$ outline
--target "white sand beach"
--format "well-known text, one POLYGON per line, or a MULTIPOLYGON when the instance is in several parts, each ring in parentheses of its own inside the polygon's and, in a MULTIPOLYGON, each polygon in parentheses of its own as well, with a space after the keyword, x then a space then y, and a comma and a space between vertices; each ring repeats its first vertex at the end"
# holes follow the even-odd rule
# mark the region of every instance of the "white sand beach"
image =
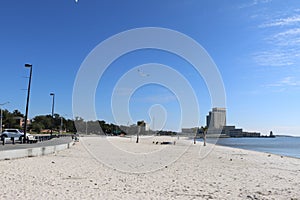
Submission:
POLYGON ((180 139, 174 144, 165 145, 153 144, 153 141, 175 141, 175 138, 141 138, 140 143, 136 144, 134 138, 106 138, 84 137, 71 148, 60 152, 54 155, 0 161, 1 178, 0 185, 0 199, 280 199, 300 199, 300 159, 286 157, 270 154, 218 146, 209 144, 204 149, 200 141, 195 145, 190 141, 180 139), (107 141, 117 147, 113 150, 107 141))

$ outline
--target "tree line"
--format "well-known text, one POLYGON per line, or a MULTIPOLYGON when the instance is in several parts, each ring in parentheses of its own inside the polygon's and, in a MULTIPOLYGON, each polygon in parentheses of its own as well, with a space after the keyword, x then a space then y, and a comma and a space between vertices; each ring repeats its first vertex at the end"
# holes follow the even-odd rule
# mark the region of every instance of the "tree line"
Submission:
MULTIPOLYGON (((75 120, 71 119, 67 119, 62 116, 58 114, 54 114, 53 117, 49 114, 47 115, 38 115, 31 119, 28 125, 28 131, 38 133, 44 132, 48 132, 52 129, 54 132, 58 132, 62 129, 63 132, 69 132, 73 133, 77 132, 83 134, 87 133, 88 134, 96 134, 113 135, 128 134, 117 125, 111 123, 107 123, 103 120, 90 121, 86 121, 80 117, 76 117, 75 120)), ((2 122, 3 126, 3 130, 6 128, 12 128, 23 129, 23 123, 24 115, 18 110, 14 110, 12 113, 7 110, 3 110, 2 122)))
MULTIPOLYGON (((67 119, 63 117, 58 114, 54 114, 53 119, 51 115, 40 115, 36 116, 30 120, 30 123, 28 123, 28 130, 31 132, 41 133, 43 130, 50 130, 52 127, 53 131, 59 132, 61 128, 63 132, 76 132, 74 121, 70 119, 67 119)), ((12 128, 23 129, 24 115, 19 110, 15 110, 12 112, 7 111, 9 110, 3 110, 2 123, 3 129, 8 128, 12 128)))

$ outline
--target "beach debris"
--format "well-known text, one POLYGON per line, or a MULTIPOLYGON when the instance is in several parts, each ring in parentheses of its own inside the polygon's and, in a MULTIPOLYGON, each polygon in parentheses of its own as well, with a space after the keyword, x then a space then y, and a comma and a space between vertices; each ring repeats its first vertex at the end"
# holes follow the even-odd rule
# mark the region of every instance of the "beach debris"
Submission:
POLYGON ((165 145, 171 144, 175 145, 176 144, 175 140, 174 142, 170 142, 162 141, 163 142, 155 141, 157 142, 153 141, 152 143, 158 145, 156 144, 165 145))
POLYGON ((162 145, 172 144, 172 142, 161 142, 161 146, 162 145))

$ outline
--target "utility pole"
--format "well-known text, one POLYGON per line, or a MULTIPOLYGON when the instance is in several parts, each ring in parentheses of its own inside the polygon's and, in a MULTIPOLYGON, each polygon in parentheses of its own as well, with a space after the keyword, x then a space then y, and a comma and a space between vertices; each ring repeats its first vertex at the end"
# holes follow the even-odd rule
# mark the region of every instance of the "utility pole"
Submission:
POLYGON ((25 144, 26 140, 26 134, 27 128, 28 112, 29 103, 30 95, 31 80, 32 74, 32 65, 30 64, 25 64, 25 68, 26 67, 30 68, 30 73, 28 87, 27 94, 26 109, 25 114, 24 129, 24 136, 23 141, 25 144))
POLYGON ((50 96, 52 96, 52 112, 50 113, 52 113, 51 117, 52 115, 51 122, 52 122, 51 125, 51 129, 50 134, 52 139, 53 130, 54 122, 53 116, 54 118, 54 109, 55 97, 55 93, 50 93, 50 96))

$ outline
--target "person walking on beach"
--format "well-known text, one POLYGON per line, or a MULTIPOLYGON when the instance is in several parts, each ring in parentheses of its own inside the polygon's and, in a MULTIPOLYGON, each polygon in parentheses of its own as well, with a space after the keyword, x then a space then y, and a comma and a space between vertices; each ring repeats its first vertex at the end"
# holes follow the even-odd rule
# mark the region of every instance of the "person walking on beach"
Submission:
POLYGON ((203 134, 204 146, 206 146, 206 129, 203 134))
POLYGON ((194 138, 194 144, 196 144, 197 133, 198 135, 199 133, 199 126, 196 130, 196 132, 194 138))
POLYGON ((205 127, 201 127, 201 128, 203 132, 203 145, 206 146, 206 137, 207 129, 209 128, 205 127))

